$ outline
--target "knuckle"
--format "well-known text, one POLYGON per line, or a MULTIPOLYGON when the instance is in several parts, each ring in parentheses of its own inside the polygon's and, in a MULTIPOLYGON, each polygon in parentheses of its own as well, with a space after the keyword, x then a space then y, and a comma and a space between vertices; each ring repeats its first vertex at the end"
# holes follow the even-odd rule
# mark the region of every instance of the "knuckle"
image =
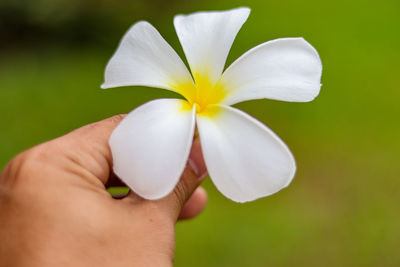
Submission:
POLYGON ((41 145, 36 147, 32 148, 17 155, 8 163, 3 174, 5 177, 16 181, 22 179, 26 179, 30 177, 35 170, 40 170, 42 163, 48 161, 52 158, 51 151, 50 147, 44 148, 41 145))
POLYGON ((199 181, 196 175, 188 168, 187 167, 184 171, 180 180, 173 191, 174 198, 176 201, 178 208, 182 208, 191 195, 195 189, 199 184, 199 181))
POLYGON ((31 157, 31 153, 27 151, 26 151, 24 152, 23 152, 14 157, 10 162, 8 166, 9 174, 10 176, 15 177, 20 176, 23 170, 29 169, 29 167, 32 163, 33 158, 31 157))
POLYGON ((8 163, 1 176, 2 178, 2 182, 5 183, 9 184, 10 182, 13 184, 17 178, 21 176, 22 171, 20 170, 26 169, 26 165, 27 159, 26 152, 22 152, 16 156, 8 163))
POLYGON ((182 208, 186 200, 187 190, 187 186, 184 180, 181 180, 176 186, 174 190, 173 189, 173 193, 175 197, 178 208, 182 208))

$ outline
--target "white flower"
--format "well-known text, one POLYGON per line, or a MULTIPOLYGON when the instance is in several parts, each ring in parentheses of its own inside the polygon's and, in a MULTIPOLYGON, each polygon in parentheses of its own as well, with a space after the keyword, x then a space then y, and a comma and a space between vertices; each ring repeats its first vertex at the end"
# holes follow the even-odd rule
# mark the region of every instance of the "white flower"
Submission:
POLYGON ((293 178, 296 170, 295 160, 287 146, 267 127, 252 117, 229 105, 248 100, 266 98, 285 101, 304 102, 313 100, 319 94, 322 66, 317 51, 302 38, 284 38, 267 42, 250 49, 223 72, 225 61, 234 39, 250 12, 250 8, 239 8, 221 12, 200 12, 188 15, 177 15, 174 19, 174 25, 188 62, 192 75, 177 54, 152 25, 144 21, 134 24, 124 36, 118 48, 106 67, 103 88, 123 86, 145 86, 162 88, 179 93, 186 99, 157 99, 144 104, 131 112, 112 133, 110 140, 115 172, 137 194, 148 199, 162 198, 172 191, 184 170, 191 147, 196 124, 198 128, 204 158, 211 179, 222 194, 236 202, 246 202, 272 194, 287 186, 293 178))

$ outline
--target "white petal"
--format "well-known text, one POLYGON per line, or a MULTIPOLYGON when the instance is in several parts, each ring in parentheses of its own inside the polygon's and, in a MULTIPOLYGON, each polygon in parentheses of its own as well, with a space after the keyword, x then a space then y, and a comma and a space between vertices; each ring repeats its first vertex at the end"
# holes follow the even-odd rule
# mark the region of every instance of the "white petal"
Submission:
POLYGON ((246 20, 250 12, 250 8, 238 8, 232 10, 224 11, 204 12, 200 12, 188 15, 177 15, 174 19, 174 23, 177 34, 181 43, 193 75, 207 76, 213 85, 221 76, 225 63, 228 54, 234 39, 243 24, 246 20))
POLYGON ((313 100, 319 94, 322 65, 317 51, 307 42, 302 38, 284 38, 267 42, 255 47, 247 52, 238 59, 224 72, 220 82, 230 92, 223 103, 229 105, 248 100, 266 98, 285 101, 304 102, 313 100))
POLYGON ((171 99, 159 99, 148 102, 132 111, 118 126, 113 132, 109 141, 113 157, 114 172, 135 192, 139 195, 147 199, 157 199, 165 196, 172 191, 179 180, 187 161, 191 146, 195 127, 195 109, 187 109, 185 100, 171 99))
POLYGON ((124 36, 121 41, 117 50, 106 66, 105 75, 105 81, 101 88, 106 88, 122 86, 145 86, 161 88, 175 91, 174 86, 181 84, 193 83, 190 73, 178 55, 153 26, 147 22, 142 21, 133 25, 124 36))
POLYGON ((242 202, 251 201, 261 197, 270 195, 280 190, 288 185, 294 177, 296 167, 294 158, 287 147, 271 130, 261 123, 245 113, 232 107, 220 105, 216 105, 212 107, 216 109, 211 116, 202 116, 201 113, 197 116, 197 123, 204 157, 211 179, 222 194, 236 202, 242 202))

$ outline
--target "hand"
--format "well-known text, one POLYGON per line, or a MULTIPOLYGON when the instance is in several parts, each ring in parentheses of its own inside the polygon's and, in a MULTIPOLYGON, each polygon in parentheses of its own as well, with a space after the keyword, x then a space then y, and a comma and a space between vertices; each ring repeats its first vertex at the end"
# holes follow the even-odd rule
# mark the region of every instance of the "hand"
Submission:
POLYGON ((16 156, 6 167, 0 177, 0 266, 42 266, 171 266, 174 257, 175 237, 174 228, 178 218, 187 218, 196 216, 205 206, 207 197, 205 192, 199 185, 206 174, 206 170, 198 140, 194 141, 189 161, 179 183, 173 192, 165 198, 155 201, 145 200, 131 192, 124 199, 115 199, 106 190, 106 185, 115 183, 117 179, 112 173, 112 159, 108 144, 108 137, 124 116, 120 115, 78 129, 64 136, 35 147, 16 156))

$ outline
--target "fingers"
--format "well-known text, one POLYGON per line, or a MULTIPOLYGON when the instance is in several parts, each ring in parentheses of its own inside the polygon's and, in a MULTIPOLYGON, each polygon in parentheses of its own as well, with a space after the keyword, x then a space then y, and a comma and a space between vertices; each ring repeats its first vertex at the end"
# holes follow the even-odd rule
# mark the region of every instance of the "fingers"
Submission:
POLYGON ((192 195, 186 203, 181 211, 180 215, 179 216, 179 220, 189 219, 194 217, 201 213, 202 211, 205 207, 207 203, 207 194, 205 190, 201 187, 198 187, 193 193, 192 195))
POLYGON ((53 141, 61 152, 62 152, 67 159, 80 166, 97 178, 104 184, 106 184, 112 172, 112 158, 110 149, 108 143, 109 138, 112 132, 115 128, 126 115, 117 115, 110 118, 84 126, 68 134, 53 141))
POLYGON ((187 165, 179 182, 175 188, 173 192, 163 199, 159 200, 160 205, 164 206, 169 212, 170 218, 175 221, 178 219, 179 215, 185 204, 191 196, 195 190, 201 183, 204 179, 207 174, 207 171, 202 154, 200 141, 197 137, 193 142, 192 147, 187 165))
MULTIPOLYGON (((119 115, 80 128, 64 136, 54 140, 61 151, 75 164, 79 165, 103 183, 113 185, 120 182, 112 175, 112 157, 108 142, 111 133, 124 117, 126 115, 119 115)), ((154 201, 168 212, 171 219, 177 220, 185 204, 195 190, 200 184, 207 174, 206 166, 203 157, 199 138, 196 138, 193 142, 187 165, 179 182, 172 193, 162 199, 154 201)), ((181 218, 189 218, 200 212, 204 208, 206 201, 206 196, 205 192, 200 190, 185 209, 181 218)), ((136 203, 144 201, 135 194, 131 192, 124 200, 136 203)))
POLYGON ((105 184, 109 177, 112 164, 112 159, 111 152, 108 145, 108 139, 114 129, 124 117, 126 115, 118 115, 80 128, 66 135, 39 145, 18 154, 8 165, 7 172, 12 174, 11 177, 32 177, 32 170, 35 170, 35 175, 42 178, 55 176, 60 177, 81 177, 83 181, 87 181, 96 186, 100 186, 104 190, 102 183, 105 184), (66 176, 63 174, 70 174, 66 176))
POLYGON ((194 139, 188 161, 189 164, 192 169, 199 178, 201 180, 203 180, 207 174, 207 170, 205 162, 203 156, 201 148, 200 140, 198 137, 194 139))

